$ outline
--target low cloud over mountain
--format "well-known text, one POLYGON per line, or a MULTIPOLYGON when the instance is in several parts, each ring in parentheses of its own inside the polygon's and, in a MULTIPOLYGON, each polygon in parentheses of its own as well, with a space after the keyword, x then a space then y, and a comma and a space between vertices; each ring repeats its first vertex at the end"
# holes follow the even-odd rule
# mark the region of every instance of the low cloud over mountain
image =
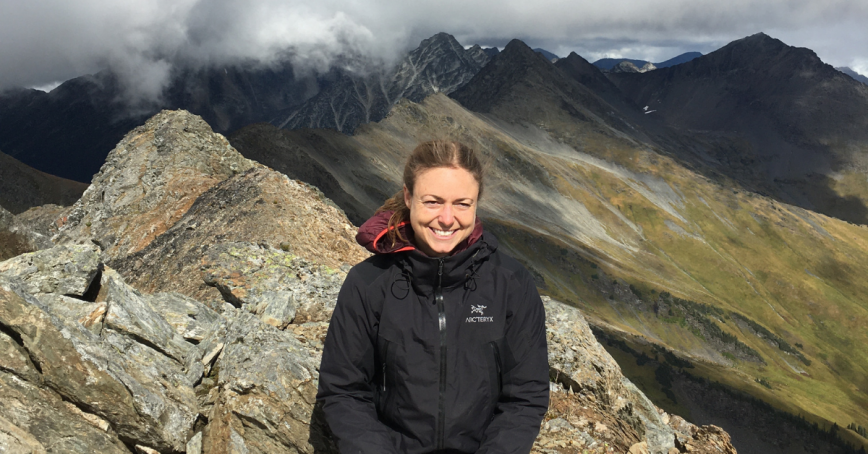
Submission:
POLYGON ((15 86, 44 86, 109 67, 120 76, 128 101, 138 103, 159 97, 173 70, 182 67, 220 66, 248 62, 269 65, 287 59, 299 70, 324 70, 338 61, 344 66, 354 66, 355 56, 375 57, 389 62, 404 53, 409 45, 439 31, 448 30, 462 42, 501 46, 514 36, 563 56, 575 51, 592 60, 610 55, 658 60, 687 51, 708 52, 735 38, 763 30, 796 45, 811 47, 832 64, 857 68, 868 59, 864 46, 868 33, 862 25, 868 15, 868 4, 857 0, 837 0, 821 3, 790 0, 725 2, 674 0, 657 0, 627 7, 623 1, 570 3, 549 1, 529 7, 526 2, 446 1, 430 4, 362 1, 350 2, 335 1, 311 2, 264 0, 242 2, 235 0, 188 0, 106 4, 92 0, 71 3, 55 0, 37 3, 6 2, 0 21, 0 90, 15 86))

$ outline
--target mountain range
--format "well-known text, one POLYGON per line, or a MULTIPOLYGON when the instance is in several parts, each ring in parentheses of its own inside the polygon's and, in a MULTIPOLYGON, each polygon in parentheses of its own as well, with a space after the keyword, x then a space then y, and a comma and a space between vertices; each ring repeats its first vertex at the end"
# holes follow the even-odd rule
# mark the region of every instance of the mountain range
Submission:
MULTIPOLYGON (((575 53, 554 62, 515 39, 499 52, 461 46, 449 35, 439 34, 424 42, 392 70, 364 75, 340 71, 282 86, 286 96, 257 111, 263 121, 234 130, 250 117, 228 115, 229 144, 243 156, 316 188, 357 225, 400 187, 401 163, 413 144, 435 137, 454 137, 483 152, 491 168, 480 215, 505 248, 532 270, 542 294, 580 308, 606 347, 658 406, 701 424, 718 424, 732 434, 739 452, 845 452, 868 441, 845 425, 868 426, 868 356, 858 347, 866 342, 868 288, 860 277, 868 265, 868 169, 868 88, 822 62, 811 50, 795 48, 759 33, 687 62, 642 73, 604 72, 575 53)), ((80 207, 54 219, 66 220, 56 241, 93 242, 123 260, 107 262, 146 292, 171 288, 179 271, 161 267, 151 278, 145 269, 172 253, 194 261, 208 235, 220 235, 220 227, 202 224, 211 217, 233 225, 235 217, 214 207, 247 197, 244 185, 224 186, 219 194, 200 195, 213 181, 197 176, 189 186, 155 172, 146 176, 161 190, 130 191, 106 170, 91 187, 112 188, 116 200, 165 199, 168 205, 135 204, 143 225, 131 224, 123 211, 101 201, 102 189, 85 192, 80 207)), ((1 112, 21 112, 38 105, 47 119, 64 106, 59 95, 81 85, 100 95, 67 107, 105 116, 118 106, 95 87, 112 81, 94 76, 45 96, 21 91, 1 112)), ((186 291, 199 300, 221 297, 203 283, 190 281, 186 291)), ((255 171, 241 160, 222 169, 218 180, 255 171)), ((134 146, 137 135, 169 133, 153 126, 131 132, 123 146, 134 146)), ((275 217, 288 202, 278 199, 255 209, 275 217)), ((72 154, 70 158, 108 169, 120 164, 72 154)), ((272 177, 249 174, 259 185, 272 177)), ((215 105, 235 114, 229 101, 215 105)), ((229 147, 215 138, 212 147, 229 147)))

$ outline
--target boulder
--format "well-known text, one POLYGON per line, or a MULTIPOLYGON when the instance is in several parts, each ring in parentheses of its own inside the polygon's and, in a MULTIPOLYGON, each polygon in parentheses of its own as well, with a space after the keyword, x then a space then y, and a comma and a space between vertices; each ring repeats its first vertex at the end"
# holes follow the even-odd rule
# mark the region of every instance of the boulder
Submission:
POLYGON ((53 293, 80 296, 85 294, 99 271, 100 260, 98 248, 91 244, 59 247, 23 254, 0 263, 0 274, 8 278, 21 280, 25 291, 32 294, 53 293))
POLYGON ((204 282, 218 289, 226 301, 257 315, 263 322, 281 329, 285 328, 288 324, 329 320, 341 285, 346 276, 345 272, 314 264, 287 252, 264 245, 249 243, 224 243, 210 247, 202 260, 201 272, 204 282))
POLYGON ((84 412, 74 405, 63 401, 57 394, 40 388, 31 382, 21 379, 10 373, 0 372, 0 400, 3 404, 0 408, 0 450, 5 453, 40 453, 55 452, 89 454, 94 452, 105 453, 129 453, 129 451, 117 436, 101 418, 84 412))

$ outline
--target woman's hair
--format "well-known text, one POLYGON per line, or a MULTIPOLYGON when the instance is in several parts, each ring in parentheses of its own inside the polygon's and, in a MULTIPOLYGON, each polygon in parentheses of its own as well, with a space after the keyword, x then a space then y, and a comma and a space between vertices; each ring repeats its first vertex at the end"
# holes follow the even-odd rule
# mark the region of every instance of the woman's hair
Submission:
MULTIPOLYGON (((417 176, 422 172, 434 168, 447 167, 464 169, 472 175, 479 185, 478 199, 483 193, 483 164, 473 149, 459 142, 451 140, 432 140, 418 145, 408 158, 403 171, 403 184, 413 193, 417 176)), ((384 205, 378 208, 377 213, 384 211, 394 211, 388 223, 388 236, 393 246, 397 240, 407 241, 397 227, 403 222, 408 222, 410 217, 410 209, 405 205, 403 189, 385 201, 384 205)))

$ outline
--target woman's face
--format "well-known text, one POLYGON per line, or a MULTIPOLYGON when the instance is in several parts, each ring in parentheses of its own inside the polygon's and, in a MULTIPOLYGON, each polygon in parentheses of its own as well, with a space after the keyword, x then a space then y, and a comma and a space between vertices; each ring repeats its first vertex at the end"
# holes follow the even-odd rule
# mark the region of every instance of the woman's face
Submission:
POLYGON ((473 230, 475 223, 479 184, 470 172, 460 168, 438 167, 425 170, 417 175, 413 194, 404 186, 404 201, 410 209, 410 222, 414 232, 417 247, 430 257, 442 257, 450 254, 460 242, 467 238, 473 230))

